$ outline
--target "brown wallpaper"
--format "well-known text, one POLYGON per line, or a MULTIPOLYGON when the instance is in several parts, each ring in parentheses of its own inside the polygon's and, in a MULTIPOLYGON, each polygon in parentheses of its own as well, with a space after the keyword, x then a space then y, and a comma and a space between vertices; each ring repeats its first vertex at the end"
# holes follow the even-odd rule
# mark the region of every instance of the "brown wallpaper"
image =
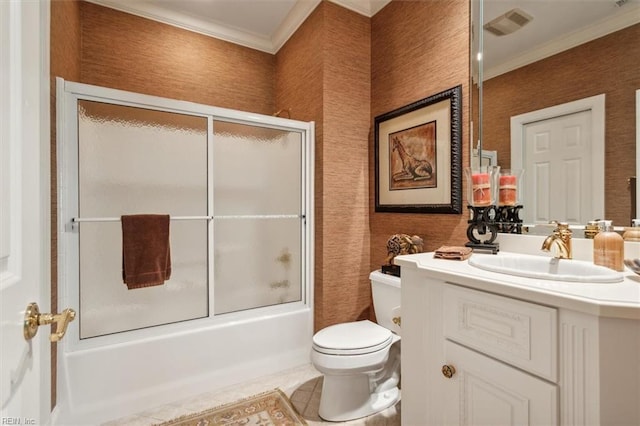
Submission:
POLYGON ((276 108, 291 108, 292 119, 316 121, 315 202, 315 329, 368 316, 371 302, 368 276, 369 270, 368 185, 367 172, 370 89, 370 19, 328 2, 322 2, 296 33, 276 55, 276 108))
POLYGON ((508 168, 510 164, 510 117, 516 115, 604 93, 606 97, 605 107, 605 216, 621 227, 630 224, 631 205, 627 179, 636 174, 635 167, 635 92, 640 86, 640 68, 638 61, 640 54, 640 24, 636 25, 486 81, 483 88, 483 136, 485 149, 498 150, 498 161, 501 167, 508 168))
POLYGON ((315 236, 314 249, 315 253, 314 320, 315 325, 324 324, 323 315, 325 304, 322 296, 323 270, 323 197, 323 146, 324 134, 323 97, 323 63, 324 59, 322 55, 324 35, 324 4, 320 4, 276 55, 276 109, 290 109, 292 119, 315 122, 315 176, 314 180, 315 192, 315 236))
POLYGON ((369 257, 370 247, 368 212, 368 161, 370 118, 370 88, 371 40, 370 19, 328 2, 324 2, 326 27, 324 53, 324 91, 323 108, 324 112, 323 171, 323 272, 322 288, 325 305, 323 323, 316 326, 327 325, 369 317, 371 301, 369 257))
MULTIPOLYGON (((57 257, 57 168, 56 133, 56 96, 55 75, 67 80, 76 81, 80 80, 80 12, 79 1, 52 1, 50 12, 50 45, 51 101, 50 105, 51 113, 51 248, 51 312, 58 312, 57 257)), ((57 372, 57 344, 52 344, 51 352, 52 356, 51 364, 52 372, 52 394, 51 407, 56 406, 57 372)))
POLYGON ((266 114, 274 114, 274 83, 275 59, 273 55, 104 7, 82 1, 82 48, 81 81, 85 83, 216 106, 266 114))
MULTIPOLYGON (((468 132, 469 108, 469 28, 470 4, 465 0, 447 1, 393 1, 372 18, 372 39, 371 124, 375 117, 458 85, 462 85, 462 123, 463 165, 469 162, 468 132)), ((385 262, 387 238, 396 233, 417 234, 424 238, 426 251, 434 250, 443 244, 464 244, 467 240, 466 235, 467 219, 465 199, 463 202, 463 214, 422 214, 374 213, 374 163, 373 140, 371 135, 369 158, 371 250, 370 261, 371 270, 378 268, 385 262)))

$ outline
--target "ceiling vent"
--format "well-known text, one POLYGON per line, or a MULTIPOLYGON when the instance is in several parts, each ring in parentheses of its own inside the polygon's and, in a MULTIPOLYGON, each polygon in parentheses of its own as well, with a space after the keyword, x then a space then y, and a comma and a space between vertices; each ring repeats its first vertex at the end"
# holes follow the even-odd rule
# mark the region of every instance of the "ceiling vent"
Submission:
POLYGON ((532 16, 520 9, 516 8, 509 11, 484 25, 484 29, 498 36, 503 36, 514 32, 530 22, 533 18, 532 16))

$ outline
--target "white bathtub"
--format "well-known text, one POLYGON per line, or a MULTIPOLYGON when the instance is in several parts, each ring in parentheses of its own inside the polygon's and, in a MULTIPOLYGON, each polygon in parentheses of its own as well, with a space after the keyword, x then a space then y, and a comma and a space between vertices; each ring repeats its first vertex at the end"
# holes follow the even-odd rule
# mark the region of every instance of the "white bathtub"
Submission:
POLYGON ((191 321, 188 329, 185 323, 134 332, 142 336, 134 341, 118 343, 103 342, 103 346, 58 353, 58 405, 54 414, 55 424, 96 424, 146 410, 153 407, 265 375, 271 374, 308 363, 313 331, 312 311, 302 304, 293 303, 231 315, 223 322, 219 317, 214 324, 211 320, 191 321))

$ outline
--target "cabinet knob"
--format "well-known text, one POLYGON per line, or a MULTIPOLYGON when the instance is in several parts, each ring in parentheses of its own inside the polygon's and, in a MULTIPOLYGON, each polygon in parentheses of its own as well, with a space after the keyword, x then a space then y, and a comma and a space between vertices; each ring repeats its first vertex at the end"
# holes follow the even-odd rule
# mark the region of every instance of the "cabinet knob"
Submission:
POLYGON ((441 370, 443 375, 447 378, 450 378, 454 375, 456 371, 454 366, 450 365, 443 365, 441 370))

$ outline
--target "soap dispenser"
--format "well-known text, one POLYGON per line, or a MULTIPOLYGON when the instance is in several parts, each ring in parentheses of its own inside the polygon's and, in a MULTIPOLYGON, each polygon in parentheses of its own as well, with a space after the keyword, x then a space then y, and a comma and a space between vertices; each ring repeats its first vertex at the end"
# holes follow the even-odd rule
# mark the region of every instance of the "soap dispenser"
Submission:
POLYGON ((624 241, 622 236, 613 230, 612 221, 606 220, 601 221, 601 231, 594 237, 593 244, 594 249, 593 254, 594 264, 604 266, 620 272, 624 271, 624 241))
POLYGON ((633 219, 632 222, 632 226, 627 228, 626 229, 623 235, 624 242, 625 241, 636 241, 636 242, 640 241, 640 219, 633 219))

